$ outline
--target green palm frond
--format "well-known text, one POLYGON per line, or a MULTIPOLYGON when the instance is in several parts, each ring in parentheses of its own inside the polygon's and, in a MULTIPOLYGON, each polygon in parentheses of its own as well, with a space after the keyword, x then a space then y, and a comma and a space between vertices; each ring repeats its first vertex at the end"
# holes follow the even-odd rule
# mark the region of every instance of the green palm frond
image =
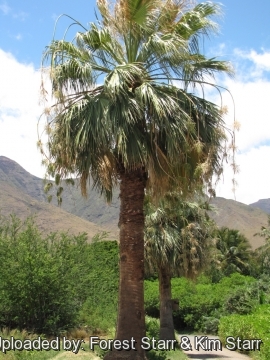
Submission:
POLYGON ((188 201, 184 201, 178 193, 167 193, 164 197, 160 199, 158 204, 154 204, 148 197, 145 204, 145 212, 146 216, 145 223, 145 264, 147 273, 153 273, 160 267, 166 267, 172 276, 176 274, 189 277, 195 276, 199 269, 203 266, 208 247, 208 242, 211 237, 212 224, 205 212, 203 204, 188 201))
POLYGON ((220 15, 220 6, 217 4, 209 2, 199 4, 189 11, 186 12, 176 24, 176 29, 177 33, 181 35, 184 39, 188 40, 193 36, 197 36, 202 34, 206 35, 218 30, 217 24, 210 18, 213 16, 220 15))
MULTIPOLYGON (((61 179, 73 175, 81 177, 82 191, 86 195, 86 185, 90 175, 94 180, 94 185, 104 193, 111 195, 113 184, 117 184, 119 169, 144 168, 148 176, 148 187, 152 189, 153 193, 166 192, 170 186, 177 185, 182 193, 191 191, 196 184, 210 181, 213 174, 220 171, 224 151, 224 142, 227 138, 220 107, 193 93, 194 88, 203 89, 205 84, 217 87, 214 80, 215 73, 223 72, 230 73, 231 69, 228 63, 214 58, 208 59, 199 52, 199 38, 215 29, 215 25, 211 17, 218 13, 218 6, 211 3, 202 3, 193 8, 188 1, 164 0, 116 0, 111 3, 106 0, 97 0, 101 18, 97 24, 91 23, 88 29, 77 33, 73 42, 62 40, 54 40, 46 49, 43 60, 44 72, 48 72, 45 64, 49 65, 54 103, 46 113, 48 120, 48 171, 51 175, 60 174, 61 179)), ((41 151, 46 155, 46 151, 41 145, 41 151)))

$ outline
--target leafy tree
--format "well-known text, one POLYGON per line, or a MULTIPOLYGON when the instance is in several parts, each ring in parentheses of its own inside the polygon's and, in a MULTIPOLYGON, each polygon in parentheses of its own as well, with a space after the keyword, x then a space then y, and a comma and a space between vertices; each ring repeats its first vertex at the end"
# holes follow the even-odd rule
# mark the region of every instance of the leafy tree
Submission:
MULTIPOLYGON (((225 134, 220 108, 199 95, 198 91, 206 84, 216 86, 213 80, 215 73, 232 71, 227 62, 207 58, 200 53, 199 41, 202 35, 209 34, 216 28, 211 16, 219 13, 219 6, 211 3, 201 3, 194 7, 190 1, 166 0, 114 0, 111 5, 107 0, 97 0, 97 6, 101 17, 97 23, 91 23, 89 28, 76 33, 74 41, 53 40, 46 50, 44 56, 44 70, 48 60, 53 99, 53 105, 43 113, 47 114, 48 153, 40 143, 41 150, 46 157, 44 162, 50 175, 55 176, 59 185, 60 180, 74 174, 80 178, 82 194, 87 194, 87 181, 91 175, 94 186, 110 200, 113 187, 120 185, 120 279, 118 321, 116 338, 122 340, 133 336, 137 342, 137 350, 120 355, 129 358, 144 358, 144 351, 140 345, 141 339, 145 334, 145 326, 143 302, 144 256, 144 219, 143 206, 146 187, 154 196, 167 191, 170 186, 177 186, 183 194, 204 181, 209 182, 214 171, 220 173, 220 165, 223 157, 225 134)), ((110 353, 105 358, 115 358, 115 353, 110 353)), ((61 196, 61 186, 58 195, 61 196)))
POLYGON ((151 205, 149 202, 146 207, 145 248, 145 256, 147 269, 150 273, 156 270, 158 274, 159 284, 160 308, 160 331, 159 338, 165 340, 170 339, 174 339, 174 331, 172 307, 171 280, 173 275, 189 277, 194 277, 205 262, 205 258, 208 247, 207 241, 210 235, 210 230, 211 224, 207 215, 204 210, 202 205, 185 201, 184 202, 178 194, 169 193, 159 203, 158 207, 151 205))

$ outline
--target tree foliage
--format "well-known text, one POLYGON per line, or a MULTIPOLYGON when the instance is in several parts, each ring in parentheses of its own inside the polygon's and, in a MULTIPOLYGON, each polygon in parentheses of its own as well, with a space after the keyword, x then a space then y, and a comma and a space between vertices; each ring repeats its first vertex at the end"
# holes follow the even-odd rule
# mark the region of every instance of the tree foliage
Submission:
POLYGON ((217 26, 211 18, 219 13, 219 5, 211 3, 201 3, 194 7, 191 1, 155 0, 156 1, 116 0, 111 4, 105 0, 98 0, 97 4, 101 17, 97 23, 90 23, 89 29, 77 32, 73 42, 63 40, 53 40, 44 53, 43 66, 44 73, 49 72, 44 65, 49 64, 49 71, 52 87, 53 105, 45 109, 44 114, 47 115, 48 150, 39 142, 49 174, 59 179, 74 174, 81 179, 82 193, 86 194, 87 180, 91 174, 94 185, 110 198, 113 185, 117 184, 119 171, 137 168, 146 169, 148 178, 147 186, 155 192, 164 192, 170 184, 176 183, 181 190, 191 190, 193 181, 206 180, 211 188, 211 176, 214 172, 220 174, 222 159, 228 152, 222 141, 226 139, 226 131, 222 118, 223 114, 222 109, 201 96, 196 95, 195 89, 202 89, 207 84, 219 89, 214 80, 216 72, 232 73, 230 64, 215 58, 208 59, 200 53, 200 40, 203 35, 209 35, 217 26))
POLYGON ((260 271, 258 267, 258 262, 252 250, 248 239, 238 230, 232 229, 225 227, 220 228, 215 230, 213 236, 214 240, 209 250, 209 260, 205 272, 209 276, 210 276, 213 282, 219 282, 224 276, 228 276, 235 272, 245 275, 258 276, 260 275, 260 271))
POLYGON ((203 266, 206 258, 213 225, 204 208, 205 204, 183 200, 179 194, 175 193, 168 193, 161 199, 158 204, 154 204, 148 199, 145 208, 146 217, 145 228, 145 261, 147 273, 152 273, 161 267, 167 268, 172 276, 174 275, 190 277, 194 277, 203 266))
POLYGON ((265 244, 255 250, 255 257, 259 268, 259 272, 269 274, 270 272, 270 215, 268 218, 268 225, 267 227, 263 226, 261 227, 261 231, 255 234, 255 236, 260 236, 264 238, 265 240, 265 244))

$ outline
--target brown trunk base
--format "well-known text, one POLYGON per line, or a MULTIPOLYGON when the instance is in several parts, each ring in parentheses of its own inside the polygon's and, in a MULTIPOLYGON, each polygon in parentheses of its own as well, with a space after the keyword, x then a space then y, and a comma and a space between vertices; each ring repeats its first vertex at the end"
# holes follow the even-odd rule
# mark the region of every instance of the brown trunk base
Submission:
POLYGON ((110 352, 105 355, 104 360, 147 360, 147 358, 148 357, 139 355, 137 352, 133 351, 119 351, 115 350, 110 352))
POLYGON ((166 340, 164 341, 171 340, 175 340, 175 337, 174 328, 170 327, 161 327, 160 330, 160 340, 166 340))
POLYGON ((158 271, 159 275, 159 282, 160 304, 160 329, 159 336, 160 340, 175 340, 172 308, 171 289, 171 277, 170 273, 166 267, 160 267, 158 271))

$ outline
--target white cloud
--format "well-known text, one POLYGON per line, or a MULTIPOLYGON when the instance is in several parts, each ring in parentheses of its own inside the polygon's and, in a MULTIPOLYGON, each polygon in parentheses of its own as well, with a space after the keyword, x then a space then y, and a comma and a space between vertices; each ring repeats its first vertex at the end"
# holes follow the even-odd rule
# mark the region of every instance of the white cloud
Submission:
POLYGON ((8 3, 4 2, 0 4, 0 11, 5 15, 7 15, 11 10, 11 8, 6 4, 8 3))
MULTIPOLYGON (((253 148, 246 152, 237 156, 237 162, 240 166, 240 172, 236 176, 237 185, 235 194, 236 200, 248 204, 258 201, 260 199, 270 198, 269 183, 269 168, 270 150, 270 146, 261 146, 257 148, 253 148)), ((232 189, 232 181, 233 175, 231 170, 228 165, 225 170, 224 181, 220 181, 216 188, 217 196, 234 199, 234 195, 232 189)))
MULTIPOLYGON (((270 57, 270 52, 265 52, 262 54, 258 54, 253 50, 246 54, 236 49, 235 54, 236 76, 234 80, 228 79, 222 84, 231 92, 235 105, 234 109, 231 96, 226 92, 223 93, 223 103, 229 107, 229 113, 226 119, 227 124, 232 124, 234 116, 241 126, 240 131, 236 133, 236 144, 238 148, 238 153, 236 157, 236 162, 240 168, 240 173, 235 176, 238 183, 236 190, 236 200, 246 203, 254 202, 261 198, 270 198, 269 181, 269 173, 268 160, 270 157, 270 117, 269 106, 270 84, 269 76, 270 66, 267 62, 270 57)), ((233 175, 227 166, 224 172, 225 181, 217 186, 217 196, 222 196, 228 198, 234 198, 231 180, 233 175)))
POLYGON ((16 161, 28 171, 37 176, 43 177, 45 168, 41 168, 41 157, 36 147, 37 137, 37 121, 42 111, 41 107, 38 105, 39 101, 40 73, 34 69, 33 65, 29 64, 20 64, 11 54, 3 52, 0 48, 0 76, 1 80, 0 85, 0 155, 8 157, 16 161))
POLYGON ((238 49, 236 49, 235 52, 236 55, 243 58, 243 59, 247 59, 253 62, 253 63, 257 70, 262 71, 270 71, 270 53, 264 50, 263 51, 262 53, 258 53, 254 50, 252 50, 248 52, 244 52, 238 49))
POLYGON ((234 81, 230 79, 226 81, 225 86, 230 90, 233 100, 230 95, 229 93, 223 93, 223 102, 229 107, 229 113, 226 121, 232 123, 234 115, 241 126, 239 133, 237 133, 237 145, 240 151, 244 152, 253 147, 261 145, 270 140, 270 116, 269 107, 270 85, 270 81, 262 79, 246 81, 236 80, 234 81), (235 110, 233 107, 233 102, 234 100, 235 110))

